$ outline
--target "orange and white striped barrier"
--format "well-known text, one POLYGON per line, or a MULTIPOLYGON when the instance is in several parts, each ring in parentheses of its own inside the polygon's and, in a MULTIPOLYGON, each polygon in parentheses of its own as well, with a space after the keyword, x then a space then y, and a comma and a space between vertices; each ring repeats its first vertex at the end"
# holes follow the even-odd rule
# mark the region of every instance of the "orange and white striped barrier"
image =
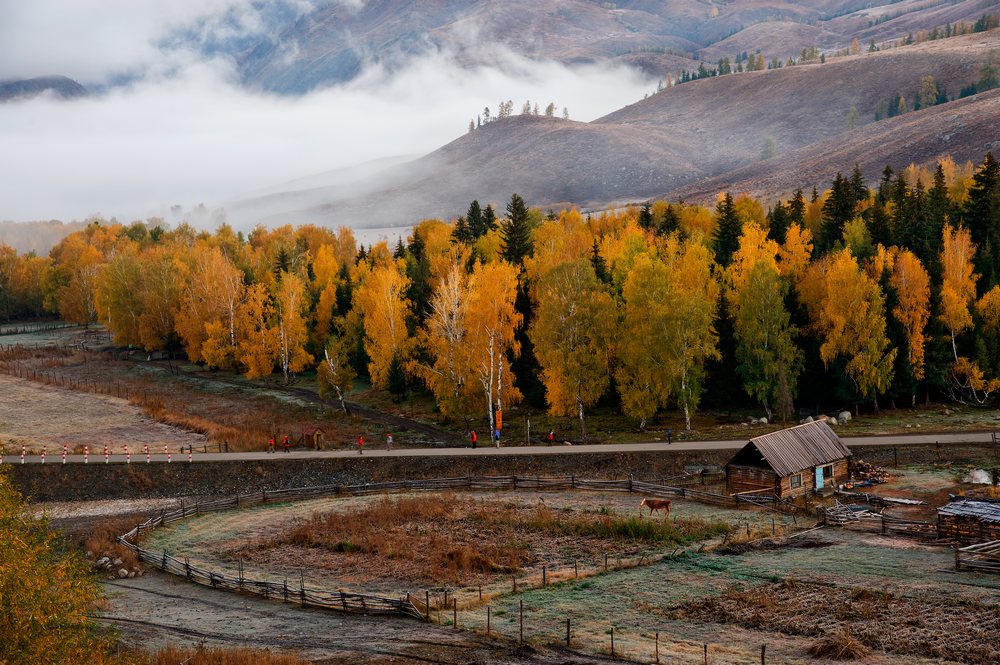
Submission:
POLYGON ((193 460, 193 450, 189 445, 188 457, 188 461, 190 464, 193 460))
POLYGON ((84 449, 84 464, 87 464, 89 460, 89 446, 85 444, 84 449))
POLYGON ((109 462, 109 449, 107 444, 104 444, 104 451, 105 463, 108 464, 109 462))
POLYGON ((150 454, 148 444, 144 444, 144 451, 146 459, 146 463, 149 464, 150 462, 150 454))
POLYGON ((167 457, 167 463, 171 463, 172 457, 167 444, 165 444, 164 447, 164 451, 167 457))
POLYGON ((130 465, 131 457, 130 452, 127 444, 124 444, 124 448, 126 459, 126 463, 130 465))
POLYGON ((41 453, 41 463, 44 464, 45 462, 45 458, 46 450, 44 446, 43 447, 41 453))
POLYGON ((66 464, 66 460, 67 456, 68 448, 66 444, 64 444, 61 458, 62 464, 66 464))
POLYGON ((23 465, 25 462, 25 456, 26 450, 25 446, 22 446, 21 454, 20 459, 20 463, 23 465))

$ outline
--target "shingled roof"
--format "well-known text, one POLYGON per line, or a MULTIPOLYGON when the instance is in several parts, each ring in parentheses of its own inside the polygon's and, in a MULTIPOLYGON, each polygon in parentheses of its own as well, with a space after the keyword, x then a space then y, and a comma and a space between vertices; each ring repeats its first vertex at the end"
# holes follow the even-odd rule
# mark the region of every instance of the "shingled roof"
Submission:
POLYGON ((816 421, 763 435, 752 439, 737 457, 744 453, 748 448, 753 447, 778 475, 782 477, 852 456, 851 452, 840 440, 831 427, 822 421, 816 421))

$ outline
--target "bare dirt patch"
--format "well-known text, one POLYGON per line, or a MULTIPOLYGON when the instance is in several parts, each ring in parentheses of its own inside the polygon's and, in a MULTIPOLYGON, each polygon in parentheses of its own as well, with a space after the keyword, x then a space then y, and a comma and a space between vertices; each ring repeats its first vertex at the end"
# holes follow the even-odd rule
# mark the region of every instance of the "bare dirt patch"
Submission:
POLYGON ((931 656, 966 663, 994 663, 1000 661, 1000 645, 995 638, 1000 628, 1000 607, 972 601, 960 602, 935 594, 922 594, 916 597, 905 597, 866 588, 831 587, 785 581, 744 590, 733 590, 721 596, 686 604, 677 610, 678 618, 726 624, 733 624, 764 631, 824 638, 834 653, 837 640, 846 644, 848 635, 868 648, 903 655, 931 656))
POLYGON ((202 446, 206 440, 202 435, 165 424, 144 416, 140 408, 123 399, 102 395, 73 391, 0 374, 0 443, 4 446, 6 455, 19 454, 22 445, 27 447, 29 453, 39 452, 44 445, 49 455, 56 457, 65 443, 72 453, 78 453, 88 444, 93 455, 106 443, 119 453, 127 443, 134 454, 140 452, 144 443, 158 451, 166 443, 173 448, 190 445, 202 446))

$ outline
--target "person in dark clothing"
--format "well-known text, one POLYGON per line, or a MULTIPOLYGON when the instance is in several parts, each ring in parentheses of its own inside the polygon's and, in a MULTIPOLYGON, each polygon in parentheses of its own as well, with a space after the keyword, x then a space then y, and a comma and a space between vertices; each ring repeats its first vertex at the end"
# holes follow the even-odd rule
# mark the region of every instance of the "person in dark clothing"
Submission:
POLYGON ((553 445, 554 441, 554 430, 550 430, 547 436, 547 439, 549 446, 553 445))
POLYGON ((290 451, 289 446, 290 446, 289 442, 289 438, 288 435, 285 435, 283 440, 283 444, 284 452, 289 453, 290 451))

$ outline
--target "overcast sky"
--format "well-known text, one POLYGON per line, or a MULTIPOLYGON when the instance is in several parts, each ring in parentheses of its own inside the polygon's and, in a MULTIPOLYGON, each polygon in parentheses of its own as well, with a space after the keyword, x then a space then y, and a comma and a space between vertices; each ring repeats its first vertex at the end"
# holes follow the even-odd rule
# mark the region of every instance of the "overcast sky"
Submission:
MULTIPOLYGON (((513 54, 499 53, 496 66, 471 70, 458 67, 448 53, 427 53, 390 73, 377 66, 368 67, 358 79, 297 97, 283 97, 242 89, 229 59, 203 56, 199 49, 170 38, 182 29, 205 37, 260 35, 266 28, 249 0, 0 0, 0 80, 59 74, 74 78, 98 94, 69 102, 44 96, 0 105, 0 219, 81 219, 94 212, 126 220, 162 213, 173 203, 188 208, 203 201, 209 207, 287 180, 390 155, 426 153, 462 135, 471 117, 488 105, 495 113, 498 100, 512 98, 516 113, 525 99, 567 106, 575 120, 591 120, 642 97, 655 83, 630 70, 593 66, 569 68, 555 63, 530 63, 513 54)), ((309 0, 288 0, 290 5, 308 12, 309 0)))

